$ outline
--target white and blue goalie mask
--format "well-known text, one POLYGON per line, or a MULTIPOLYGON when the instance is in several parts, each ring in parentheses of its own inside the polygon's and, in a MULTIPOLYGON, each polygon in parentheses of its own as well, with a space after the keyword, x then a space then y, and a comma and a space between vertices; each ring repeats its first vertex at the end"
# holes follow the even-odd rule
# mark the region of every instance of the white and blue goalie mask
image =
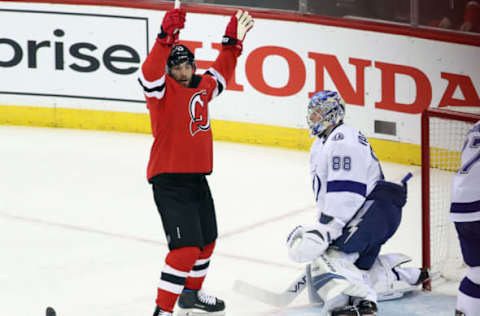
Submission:
POLYGON ((306 119, 312 136, 321 135, 329 126, 338 124, 342 121, 345 115, 345 103, 338 93, 333 91, 326 90, 318 92, 314 95, 312 97, 308 105, 306 119))

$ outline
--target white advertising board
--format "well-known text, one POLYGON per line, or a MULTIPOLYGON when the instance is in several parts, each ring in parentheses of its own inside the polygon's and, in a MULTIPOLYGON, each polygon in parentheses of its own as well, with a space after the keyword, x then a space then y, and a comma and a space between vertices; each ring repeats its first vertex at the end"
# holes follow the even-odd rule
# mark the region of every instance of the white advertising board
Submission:
MULTIPOLYGON (((305 128, 305 107, 312 93, 322 89, 339 90, 348 104, 346 120, 363 130, 366 136, 415 144, 420 142, 419 113, 428 106, 461 105, 480 106, 480 85, 479 46, 424 39, 416 37, 310 23, 259 18, 245 40, 243 53, 239 60, 235 75, 225 93, 211 105, 212 119, 296 128, 305 128), (394 123, 394 133, 380 133, 374 129, 376 120, 394 123)), ((0 6, 0 105, 22 105, 146 113, 141 90, 137 82, 137 72, 158 32, 164 11, 98 6, 89 6, 3 2, 0 6)), ((199 68, 214 60, 218 52, 211 44, 219 43, 229 20, 228 16, 204 13, 188 13, 185 28, 179 37, 194 49, 199 68)))
POLYGON ((50 6, 29 4, 27 8, 23 5, 16 9, 0 9, 1 23, 8 26, 0 37, 0 58, 2 82, 0 90, 10 94, 1 96, 3 104, 10 104, 69 107, 79 105, 86 108, 101 109, 118 110, 122 111, 129 110, 128 106, 117 107, 117 103, 138 104, 133 111, 143 110, 143 97, 134 81, 139 65, 149 49, 148 18, 140 16, 89 13, 72 6, 50 6), (17 96, 22 96, 19 104, 17 96))

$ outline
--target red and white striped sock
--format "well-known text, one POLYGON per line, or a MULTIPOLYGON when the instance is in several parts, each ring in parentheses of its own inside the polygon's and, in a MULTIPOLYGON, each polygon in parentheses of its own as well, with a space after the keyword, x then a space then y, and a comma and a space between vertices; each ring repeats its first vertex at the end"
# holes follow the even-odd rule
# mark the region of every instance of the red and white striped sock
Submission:
POLYGON ((185 284, 185 288, 193 290, 200 290, 207 273, 210 262, 211 257, 215 246, 215 242, 212 242, 204 247, 203 251, 200 254, 198 258, 195 262, 189 274, 185 284))
POLYGON ((162 271, 160 280, 158 284, 157 297, 156 304, 164 311, 172 312, 177 299, 182 292, 188 276, 201 252, 198 247, 184 247, 182 248, 174 249, 169 252, 165 260, 165 265, 162 271))

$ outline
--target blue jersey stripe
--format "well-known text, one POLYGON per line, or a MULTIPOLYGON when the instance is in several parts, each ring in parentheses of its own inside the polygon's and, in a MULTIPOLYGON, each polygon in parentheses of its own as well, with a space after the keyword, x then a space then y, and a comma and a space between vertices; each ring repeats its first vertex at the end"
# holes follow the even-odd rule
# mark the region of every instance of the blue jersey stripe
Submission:
POLYGON ((328 272, 319 275, 312 278, 312 285, 317 289, 322 287, 331 280, 334 279, 346 279, 346 278, 340 275, 328 272))
POLYGON ((470 280, 468 278, 464 278, 461 283, 460 286, 460 291, 471 297, 478 299, 480 299, 480 294, 478 291, 478 285, 474 283, 470 280))
POLYGON ((471 202, 465 203, 451 203, 451 207, 450 211, 453 213, 467 213, 480 211, 480 200, 478 201, 471 202))
POLYGON ((345 181, 338 180, 334 181, 329 181, 327 184, 327 192, 349 192, 356 193, 365 197, 366 195, 366 184, 358 182, 352 181, 345 181))

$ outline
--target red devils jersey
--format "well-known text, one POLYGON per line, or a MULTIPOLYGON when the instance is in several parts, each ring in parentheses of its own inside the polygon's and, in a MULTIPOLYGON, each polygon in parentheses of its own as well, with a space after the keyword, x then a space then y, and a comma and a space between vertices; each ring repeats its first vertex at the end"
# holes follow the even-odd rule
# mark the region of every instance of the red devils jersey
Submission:
POLYGON ((210 69, 203 75, 194 75, 190 87, 184 87, 165 72, 165 64, 172 48, 157 41, 143 64, 139 77, 139 81, 144 90, 151 121, 152 133, 154 138, 147 170, 147 178, 149 179, 161 173, 211 173, 213 165, 212 135, 211 131, 208 105, 210 101, 221 93, 226 86, 226 82, 232 75, 236 65, 236 61, 240 51, 233 46, 222 50, 210 69))

